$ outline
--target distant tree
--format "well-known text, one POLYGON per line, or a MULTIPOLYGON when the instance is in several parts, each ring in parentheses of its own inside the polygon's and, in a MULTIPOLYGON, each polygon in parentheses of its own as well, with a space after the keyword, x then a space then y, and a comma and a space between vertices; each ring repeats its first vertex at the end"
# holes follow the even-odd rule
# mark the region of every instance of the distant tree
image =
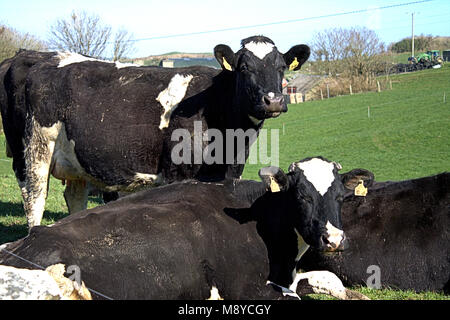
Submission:
MULTIPOLYGON (((434 42, 434 40, 433 36, 429 35, 426 36, 422 34, 422 35, 415 37, 414 42, 415 50, 420 51, 425 51, 430 49, 434 42)), ((389 50, 395 53, 399 53, 410 52, 412 48, 412 39, 413 38, 409 37, 401 40, 397 42, 393 43, 389 46, 389 50)))
POLYGON ((112 54, 114 61, 122 58, 125 53, 129 52, 132 48, 133 44, 130 40, 130 36, 125 29, 120 29, 112 41, 112 27, 102 23, 99 16, 95 14, 90 14, 85 11, 73 11, 68 19, 58 19, 55 24, 50 27, 50 35, 49 44, 59 50, 63 50, 73 52, 98 58, 107 56, 106 49, 112 47, 112 54))
POLYGON ((348 35, 346 37, 348 45, 345 50, 347 52, 345 61, 348 62, 349 73, 354 76, 369 76, 378 72, 380 63, 382 63, 383 55, 382 55, 385 51, 385 46, 374 31, 364 27, 365 28, 353 28, 348 31, 348 35))
POLYGON ((370 74, 376 73, 376 69, 379 68, 380 58, 385 51, 385 46, 374 31, 364 27, 348 28, 336 28, 314 33, 312 41, 312 48, 313 56, 316 60, 314 68, 321 73, 325 73, 330 75, 345 74, 352 76, 370 76, 370 74))
POLYGON ((0 62, 15 55, 15 53, 20 49, 41 50, 46 50, 47 46, 44 41, 42 41, 35 37, 27 33, 22 33, 16 30, 5 25, 0 25, 0 62))
POLYGON ((131 40, 132 38, 132 34, 131 34, 126 30, 122 28, 116 32, 114 39, 113 48, 113 61, 116 61, 125 56, 129 54, 134 50, 133 43, 131 40))

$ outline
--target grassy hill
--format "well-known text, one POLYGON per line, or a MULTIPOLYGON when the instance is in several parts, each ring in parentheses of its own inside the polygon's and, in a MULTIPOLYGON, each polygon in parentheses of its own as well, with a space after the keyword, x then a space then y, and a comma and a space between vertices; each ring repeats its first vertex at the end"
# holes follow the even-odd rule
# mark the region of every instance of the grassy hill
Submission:
MULTIPOLYGON (((289 111, 278 118, 266 121, 264 128, 270 130, 279 129, 279 166, 286 170, 290 163, 309 156, 321 155, 341 163, 345 171, 359 166, 371 170, 379 181, 415 178, 450 170, 450 104, 448 97, 450 93, 450 64, 438 70, 432 69, 414 73, 392 76, 393 90, 337 97, 321 101, 313 101, 296 105, 289 105, 289 111), (444 91, 447 97, 444 104, 444 91)), ((243 178, 257 179, 257 171, 262 165, 248 164, 244 172, 243 178)))
MULTIPOLYGON (((333 98, 322 101, 315 101, 289 106, 289 112, 277 118, 266 121, 265 129, 278 129, 279 137, 279 166, 286 170, 291 162, 310 156, 320 155, 341 163, 344 172, 353 168, 360 167, 371 170, 378 181, 408 179, 431 175, 450 170, 450 104, 448 96, 450 95, 450 64, 442 68, 392 76, 393 89, 378 93, 374 92, 333 98), (448 101, 444 104, 444 92, 448 101), (370 118, 368 112, 370 106, 370 118)), ((11 168, 11 160, 5 157, 4 136, 0 134, 0 245, 27 235, 26 219, 23 212, 21 195, 11 168)), ((63 187, 60 182, 52 178, 43 221, 44 226, 67 215, 67 210, 63 197, 63 187)), ((450 297, 435 293, 416 294, 411 292, 388 290, 372 290, 362 287, 359 291, 374 299, 450 299, 450 297)), ((266 164, 248 164, 244 172, 243 178, 258 179, 257 171, 266 164)), ((101 199, 90 198, 89 208, 101 204, 101 199)), ((310 296, 317 300, 323 296, 310 296)))

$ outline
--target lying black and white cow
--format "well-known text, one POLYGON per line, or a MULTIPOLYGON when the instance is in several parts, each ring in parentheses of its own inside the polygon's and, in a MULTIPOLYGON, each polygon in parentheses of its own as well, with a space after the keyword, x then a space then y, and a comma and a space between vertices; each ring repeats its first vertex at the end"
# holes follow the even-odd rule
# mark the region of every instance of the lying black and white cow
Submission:
POLYGON ((450 172, 433 176, 397 182, 377 182, 369 189, 366 197, 346 196, 342 210, 342 222, 349 240, 349 250, 333 256, 327 256, 313 250, 307 252, 301 262, 302 269, 310 270, 325 269, 335 273, 348 285, 366 285, 376 287, 389 287, 405 290, 409 289, 417 291, 443 291, 450 294, 450 172))
POLYGON ((174 68, 140 67, 102 61, 79 55, 66 53, 22 51, 0 66, 0 104, 5 135, 13 156, 13 167, 24 198, 24 207, 30 228, 40 223, 45 204, 49 173, 58 179, 69 181, 64 195, 70 212, 86 208, 87 192, 86 180, 105 191, 134 191, 139 188, 189 178, 216 180, 239 177, 248 156, 249 139, 241 147, 234 142, 237 137, 225 134, 227 129, 253 130, 255 137, 261 128, 265 119, 277 116, 288 110, 282 94, 283 74, 287 67, 296 71, 308 59, 310 51, 307 45, 296 45, 282 55, 269 38, 258 36, 242 40, 242 47, 236 54, 226 45, 217 45, 213 51, 223 70, 204 67, 174 68), (198 147, 193 135, 197 126, 204 130, 214 129, 223 136, 222 158, 210 163, 203 161, 202 151, 210 141, 200 140, 200 154, 194 147, 183 155, 188 159, 180 164, 173 162, 171 151, 183 136, 177 135, 174 141, 172 134, 181 128, 188 129, 187 139, 198 147), (238 161, 243 153, 246 159, 238 161))
POLYGON ((135 193, 103 206, 73 214, 48 227, 34 226, 29 236, 5 247, 8 252, 0 251, 0 264, 29 268, 33 267, 16 256, 44 267, 58 263, 78 266, 81 271, 81 279, 90 288, 115 299, 205 299, 218 294, 225 299, 258 299, 279 298, 281 290, 291 295, 310 293, 311 288, 333 291, 329 282, 339 280, 326 272, 297 275, 296 263, 309 246, 328 251, 344 250, 346 240, 341 224, 340 211, 345 189, 344 184, 361 178, 360 174, 371 176, 362 170, 338 174, 339 165, 321 158, 312 158, 292 164, 287 174, 277 167, 267 167, 260 170, 259 174, 263 182, 232 179, 219 184, 189 180, 135 193))

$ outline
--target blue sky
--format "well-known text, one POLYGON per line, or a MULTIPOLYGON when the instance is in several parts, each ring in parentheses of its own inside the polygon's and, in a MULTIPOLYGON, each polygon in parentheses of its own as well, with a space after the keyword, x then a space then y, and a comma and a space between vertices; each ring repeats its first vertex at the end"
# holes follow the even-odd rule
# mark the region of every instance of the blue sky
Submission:
POLYGON ((365 26, 376 31, 380 38, 387 44, 411 35, 411 13, 415 12, 415 34, 426 34, 450 36, 450 0, 437 0, 386 9, 374 9, 386 6, 414 2, 419 0, 339 1, 318 0, 314 1, 290 0, 279 1, 275 0, 230 0, 217 2, 194 0, 184 1, 120 0, 81 0, 77 1, 51 0, 28 1, 22 0, 0 0, 0 22, 23 32, 32 34, 43 40, 48 38, 49 28, 59 18, 67 18, 72 10, 85 10, 99 15, 104 23, 110 24, 115 28, 123 27, 134 35, 134 39, 142 39, 259 25, 255 27, 225 31, 138 41, 136 42, 133 57, 138 57, 175 51, 192 52, 211 52, 214 46, 220 43, 228 44, 234 50, 238 50, 242 38, 257 34, 263 34, 274 40, 280 51, 285 52, 293 45, 301 43, 309 43, 314 32, 329 28, 340 27, 365 26), (366 12, 309 20, 304 18, 314 17, 366 9, 372 9, 366 12), (273 23, 295 20, 289 23, 273 23))

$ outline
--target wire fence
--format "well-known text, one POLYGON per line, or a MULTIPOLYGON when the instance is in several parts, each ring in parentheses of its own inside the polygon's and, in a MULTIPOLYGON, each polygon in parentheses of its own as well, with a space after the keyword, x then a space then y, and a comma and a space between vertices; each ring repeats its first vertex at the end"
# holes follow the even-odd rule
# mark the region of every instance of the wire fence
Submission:
MULTIPOLYGON (((22 257, 16 254, 5 249, 5 244, 1 245, 0 246, 0 251, 2 251, 22 261, 27 263, 32 266, 41 270, 45 270, 46 268, 29 260, 22 257)), ((114 299, 100 292, 95 290, 88 287, 86 287, 89 291, 105 299, 110 300, 114 300, 114 299)))
MULTIPOLYGON (((363 111, 367 112, 368 108, 378 108, 383 106, 412 101, 414 100, 416 101, 419 99, 416 97, 410 97, 410 98, 394 100, 378 104, 362 103, 357 107, 350 110, 343 111, 332 113, 324 114, 326 115, 305 118, 283 122, 281 126, 290 124, 302 122, 312 121, 329 117, 336 117, 345 114, 363 111)), ((419 101, 428 102, 433 97, 442 97, 441 101, 430 105, 429 103, 428 103, 423 106, 429 107, 441 104, 446 104, 446 96, 445 92, 437 94, 427 96, 419 101)), ((278 129, 283 129, 283 127, 279 127, 278 129)))

